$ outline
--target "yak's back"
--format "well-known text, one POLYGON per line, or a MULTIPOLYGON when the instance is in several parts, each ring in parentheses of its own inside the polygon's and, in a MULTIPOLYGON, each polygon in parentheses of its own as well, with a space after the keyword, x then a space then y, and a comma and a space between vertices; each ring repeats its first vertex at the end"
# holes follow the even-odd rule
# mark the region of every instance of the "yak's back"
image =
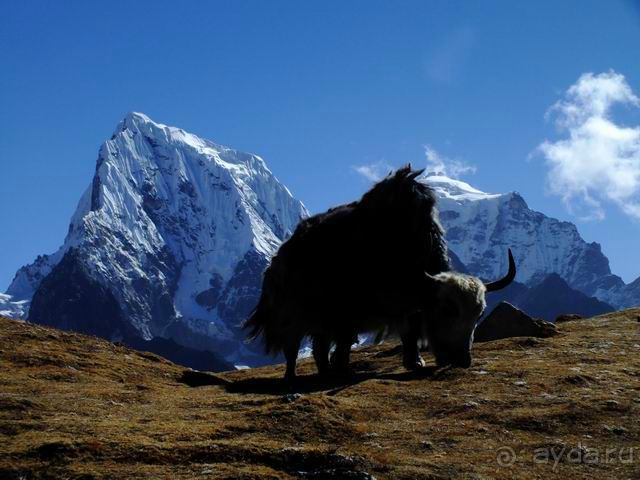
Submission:
POLYGON ((315 257, 336 254, 347 247, 346 243, 355 236, 359 236, 367 230, 367 226, 363 223, 358 206, 358 201, 332 208, 326 212, 314 215, 301 221, 290 238, 282 245, 272 263, 283 260, 300 261, 309 256, 315 257))
POLYGON ((432 188, 414 179, 420 172, 413 171, 408 167, 404 167, 376 184, 358 201, 338 206, 304 220, 299 224, 294 233, 282 246, 272 262, 272 268, 280 269, 286 265, 287 271, 312 270, 316 273, 328 270, 341 271, 342 276, 348 279, 366 274, 371 269, 387 271, 391 274, 401 274, 404 269, 421 269, 436 273, 448 269, 446 246, 435 208, 436 198, 432 188))

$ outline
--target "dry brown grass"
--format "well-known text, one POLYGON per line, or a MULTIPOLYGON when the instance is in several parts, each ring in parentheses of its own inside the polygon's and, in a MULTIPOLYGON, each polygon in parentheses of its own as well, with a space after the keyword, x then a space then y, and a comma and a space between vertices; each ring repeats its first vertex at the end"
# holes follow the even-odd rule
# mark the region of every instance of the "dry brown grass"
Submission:
POLYGON ((354 356, 355 375, 345 384, 318 382, 311 361, 301 362, 299 394, 293 394, 281 383, 282 368, 278 366, 197 378, 214 385, 191 387, 184 384, 183 369, 152 354, 137 353, 102 340, 0 318, 0 478, 332 478, 425 479, 448 478, 640 478, 640 367, 639 308, 620 313, 559 325, 561 335, 547 339, 510 339, 476 346, 472 369, 436 372, 420 377, 402 371, 396 343, 361 349, 354 356), (510 448, 518 455, 513 465, 500 466, 496 458, 502 446, 510 448))

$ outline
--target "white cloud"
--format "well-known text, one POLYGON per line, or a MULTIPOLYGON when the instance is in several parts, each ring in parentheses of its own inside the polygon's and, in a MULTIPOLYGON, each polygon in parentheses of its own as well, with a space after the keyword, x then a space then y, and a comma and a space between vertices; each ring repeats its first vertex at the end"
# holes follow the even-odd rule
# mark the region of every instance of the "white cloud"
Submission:
POLYGON ((379 161, 374 163, 366 165, 356 166, 352 166, 353 170, 368 180, 372 182, 376 182, 380 180, 390 173, 391 171, 395 170, 394 167, 383 161, 379 161))
MULTIPOLYGON (((426 163, 425 174, 441 175, 456 179, 465 174, 472 174, 476 172, 476 167, 460 160, 445 157, 439 153, 429 145, 424 145, 426 163)), ((370 164, 355 166, 351 166, 352 169, 366 179, 372 182, 378 182, 397 168, 384 161, 379 161, 370 164)), ((411 162, 414 168, 419 168, 416 163, 411 162)))
POLYGON ((443 156, 430 146, 428 145, 424 145, 425 153, 427 164, 425 171, 432 174, 441 175, 456 179, 465 174, 472 174, 476 172, 476 167, 460 160, 456 159, 451 159, 443 156))
POLYGON ((612 107, 617 104, 639 108, 640 100, 633 92, 623 75, 610 71, 602 74, 585 73, 567 91, 564 98, 549 110, 548 115, 554 117, 559 131, 566 134, 566 138, 554 142, 546 140, 535 150, 543 155, 549 169, 547 179, 550 192, 560 196, 570 212, 583 219, 598 220, 605 218, 603 203, 610 202, 616 205, 629 216, 640 219, 640 126, 627 126, 614 122, 611 113, 612 107))

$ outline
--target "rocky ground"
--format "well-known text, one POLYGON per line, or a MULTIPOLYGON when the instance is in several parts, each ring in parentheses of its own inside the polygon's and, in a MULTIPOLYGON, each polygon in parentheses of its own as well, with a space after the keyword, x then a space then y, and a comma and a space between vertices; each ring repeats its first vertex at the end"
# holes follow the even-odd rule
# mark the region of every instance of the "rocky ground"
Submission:
POLYGON ((346 384, 318 382, 311 361, 302 361, 299 390, 293 393, 281 383, 282 366, 212 375, 189 372, 152 354, 140 353, 98 339, 0 318, 0 478, 225 478, 476 479, 501 478, 640 478, 640 308, 589 319, 559 324, 560 334, 548 339, 516 338, 476 345, 473 367, 467 370, 427 370, 421 375, 406 373, 400 365, 399 347, 394 343, 360 349, 353 357, 354 375, 346 384))

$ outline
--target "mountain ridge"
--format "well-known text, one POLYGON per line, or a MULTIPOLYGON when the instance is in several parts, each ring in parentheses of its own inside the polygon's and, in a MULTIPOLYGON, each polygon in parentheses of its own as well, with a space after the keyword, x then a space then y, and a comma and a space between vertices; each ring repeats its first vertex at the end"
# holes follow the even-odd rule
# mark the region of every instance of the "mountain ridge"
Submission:
POLYGON ((464 182, 437 175, 427 175, 420 178, 437 192, 441 223, 445 228, 448 245, 457 255, 470 272, 485 279, 498 278, 506 268, 507 248, 513 250, 518 269, 517 280, 526 285, 533 286, 550 274, 557 273, 574 289, 619 308, 640 304, 640 279, 626 285, 621 278, 611 273, 608 260, 598 243, 584 241, 573 223, 559 220, 529 208, 523 197, 517 192, 490 194, 481 191, 464 182))
MULTIPOLYGON (((34 262, 19 269, 5 296, 0 294, 0 312, 47 325, 65 325, 74 330, 117 340, 168 338, 185 347, 219 354, 235 364, 256 366, 268 362, 257 345, 246 345, 239 325, 254 307, 261 288, 261 275, 272 254, 309 212, 272 174, 261 157, 228 148, 179 129, 154 122, 144 114, 130 113, 119 123, 113 135, 100 148, 93 179, 81 197, 62 246, 52 254, 38 256, 34 262), (87 312, 96 312, 88 319, 87 312)), ((640 279, 627 285, 610 271, 608 261, 597 243, 585 243, 575 226, 532 210, 517 192, 488 194, 462 181, 435 175, 420 177, 434 189, 438 197, 441 223, 445 226, 453 267, 491 281, 506 272, 507 247, 513 249, 518 267, 517 280, 531 289, 552 274, 557 273, 574 289, 619 308, 640 303, 640 279)))

